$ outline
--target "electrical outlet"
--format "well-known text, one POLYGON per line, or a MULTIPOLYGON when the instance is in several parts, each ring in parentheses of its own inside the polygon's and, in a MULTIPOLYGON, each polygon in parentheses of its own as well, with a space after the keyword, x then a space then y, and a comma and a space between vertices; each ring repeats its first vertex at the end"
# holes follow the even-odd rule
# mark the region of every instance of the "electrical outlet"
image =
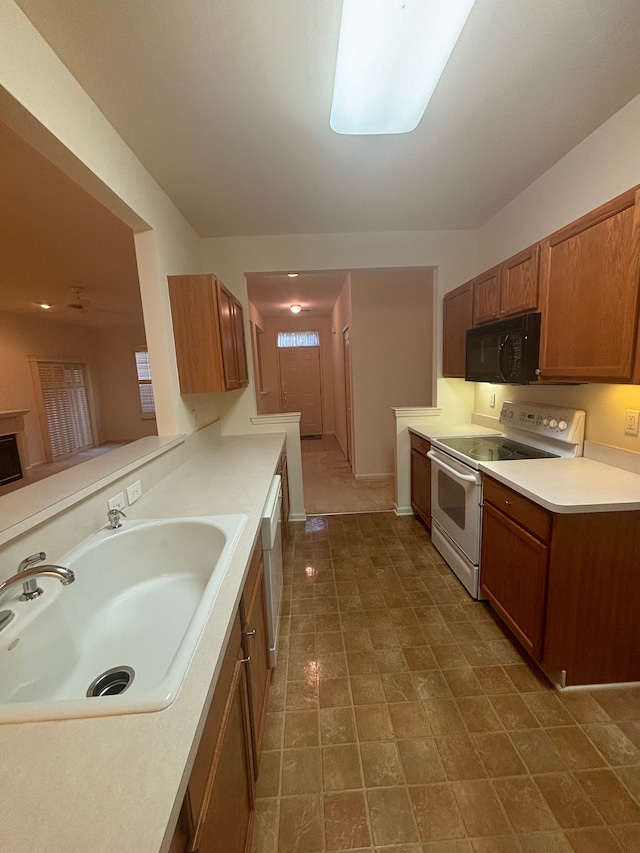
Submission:
POLYGON ((139 480, 127 487, 127 497, 129 505, 133 504, 136 501, 142 496, 142 490, 141 481, 139 480))
POLYGON ((491 408, 495 408, 496 402, 496 397, 495 393, 490 393, 489 398, 489 407, 491 408))
POLYGON ((637 436, 639 431, 639 417, 640 413, 636 410, 626 410, 625 417, 625 434, 630 435, 637 436))
POLYGON ((108 500, 108 509, 117 509, 121 510, 126 507, 126 503, 124 493, 120 492, 108 500))

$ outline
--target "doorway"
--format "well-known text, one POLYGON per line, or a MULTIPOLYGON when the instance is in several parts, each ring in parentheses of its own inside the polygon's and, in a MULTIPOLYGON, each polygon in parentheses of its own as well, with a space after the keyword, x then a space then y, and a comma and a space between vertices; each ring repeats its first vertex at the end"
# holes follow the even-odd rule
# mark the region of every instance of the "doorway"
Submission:
POLYGON ((353 432, 352 409, 352 377, 350 332, 348 324, 343 330, 343 349, 344 371, 345 403, 346 433, 346 459, 353 471, 353 432))
POLYGON ((279 332, 278 337, 278 366, 280 390, 281 412, 301 412, 300 427, 300 437, 321 436, 323 432, 320 350, 319 333, 314 331, 300 333, 291 333, 279 332))
POLYGON ((50 463, 73 455, 96 445, 95 429, 90 409, 86 368, 84 363, 64 360, 58 361, 46 361, 33 358, 31 362, 32 372, 46 460, 50 463))

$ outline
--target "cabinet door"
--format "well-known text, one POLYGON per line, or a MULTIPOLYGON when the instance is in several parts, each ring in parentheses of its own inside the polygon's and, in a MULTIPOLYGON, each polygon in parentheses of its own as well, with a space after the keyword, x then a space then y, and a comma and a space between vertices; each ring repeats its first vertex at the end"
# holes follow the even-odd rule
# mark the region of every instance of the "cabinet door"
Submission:
POLYGON ((172 322, 181 394, 222 392, 226 390, 221 353, 220 328, 218 318, 218 303, 215 277, 210 275, 168 276, 172 322))
POLYGON ((290 503, 288 477, 288 466, 286 453, 283 452, 277 472, 281 475, 282 498, 282 542, 284 546, 288 537, 288 528, 290 509, 290 503))
POLYGON ((428 458, 415 450, 411 450, 411 504, 414 511, 423 521, 431 530, 431 463, 428 458))
POLYGON ((549 549, 502 513, 485 503, 483 517, 480 582, 482 591, 487 595, 493 607, 534 657, 540 660, 542 652, 547 583, 549 549))
POLYGON ((234 675, 211 771, 208 804, 192 849, 200 853, 245 853, 250 849, 253 803, 253 774, 248 717, 248 693, 246 665, 240 651, 235 662, 234 675))
POLYGON ((237 369, 238 387, 245 387, 248 383, 248 370, 244 329, 243 311, 240 302, 234 298, 233 303, 234 337, 237 369))
POLYGON ((271 673, 270 669, 269 640, 266 607, 266 592, 264 574, 264 562, 260 551, 260 564, 253 591, 246 590, 247 600, 245 608, 245 595, 243 595, 243 610, 245 614, 243 622, 243 645, 248 666, 249 700, 255 778, 257 779, 261 746, 267 707, 268 691, 271 673))
POLYGON ((552 235, 543 242, 541 260, 542 325, 541 330, 540 363, 541 378, 592 381, 637 381, 638 377, 635 367, 639 301, 638 296, 640 269, 640 217, 636 191, 629 191, 552 235))
POLYGON ((470 282, 445 295, 443 299, 443 376, 464 378, 465 372, 466 340, 466 331, 473 326, 473 283, 470 282))
POLYGON ((195 853, 243 853, 249 847, 254 780, 246 665, 242 644, 241 621, 239 612, 234 622, 189 782, 186 801, 191 835, 189 850, 195 853), (234 820, 229 822, 229 814, 234 814, 234 820))
MULTIPOLYGON (((237 336, 237 325, 235 302, 234 296, 219 281, 217 282, 222 356, 226 389, 230 390, 241 387, 241 377, 238 359, 237 336)), ((241 341, 244 343, 244 336, 241 341)))
POLYGON ((475 278, 473 284, 473 313, 474 325, 490 322, 499 319, 500 305, 500 268, 496 267, 475 278))
POLYGON ((538 305, 539 253, 539 245, 535 245, 513 257, 501 265, 500 278, 500 315, 505 317, 511 315, 536 310, 538 305))

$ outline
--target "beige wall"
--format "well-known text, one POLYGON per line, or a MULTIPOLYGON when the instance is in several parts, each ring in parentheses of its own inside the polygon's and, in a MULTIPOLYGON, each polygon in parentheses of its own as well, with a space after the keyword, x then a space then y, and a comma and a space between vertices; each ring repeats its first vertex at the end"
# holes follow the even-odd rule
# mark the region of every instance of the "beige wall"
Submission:
MULTIPOLYGON (((31 409, 24 419, 29 465, 36 465, 45 461, 44 451, 29 362, 30 355, 46 358, 72 358, 87 363, 95 386, 94 346, 91 333, 87 328, 71 324, 56 323, 37 317, 29 317, 0 311, 0 410, 31 409)), ((100 407, 96 398, 94 408, 98 432, 100 437, 100 407)))
POLYGON ((119 327, 96 330, 93 337, 95 348, 95 374, 100 400, 102 441, 132 441, 145 436, 157 434, 156 418, 142 418, 140 410, 140 401, 134 353, 136 348, 146 345, 144 328, 119 327))
POLYGON ((431 370, 433 347, 432 335, 433 277, 431 270, 376 270, 372 271, 353 271, 351 275, 351 294, 352 314, 351 337, 355 454, 355 475, 360 476, 391 474, 394 470, 395 444, 395 425, 391 409, 396 407, 432 405, 431 370))
MULTIPOLYGON (((168 299, 166 275, 201 271, 198 266, 200 242, 198 236, 21 11, 12 0, 0 0, 0 118, 134 229, 139 276, 146 331, 155 383, 159 431, 164 434, 192 431, 191 401, 183 401, 179 394, 168 299)), ((206 401, 209 418, 213 418, 215 401, 206 401)), ((205 401, 196 401, 196 407, 205 406, 205 401)))
POLYGON ((351 325, 351 275, 349 274, 334 306, 331 319, 334 375, 334 424, 336 437, 345 456, 348 456, 346 400, 343 331, 347 325, 351 325))
MULTIPOLYGON (((478 273, 563 226, 588 211, 640 182, 640 96, 633 100, 556 164, 481 228, 479 232, 480 263, 478 273)), ((481 414, 495 415, 504 399, 554 403, 586 410, 586 437, 592 441, 640 452, 640 438, 624 436, 624 414, 626 409, 640 410, 640 387, 633 386, 588 384, 575 386, 517 387, 494 386, 478 383, 476 387, 474 409, 481 414), (496 409, 489 408, 489 395, 492 391, 496 393, 496 409)))
MULTIPOLYGON (((438 267, 437 286, 440 296, 471 276, 477 265, 477 231, 442 231, 438 232, 401 232, 295 235, 263 237, 213 238, 201 240, 201 269, 215 272, 246 306, 247 300, 245 272, 277 272, 287 268, 301 271, 377 269, 411 267, 438 267)), ((219 402, 224 433, 246 433, 248 420, 255 412, 254 393, 231 393, 225 395, 219 402)), ((447 387, 438 382, 438 394, 447 400, 447 387)), ((433 325, 440 341, 442 324, 436 320, 433 325)), ((439 344, 435 353, 439 361, 441 349, 439 344)))
POLYGON ((30 464, 35 465, 45 461, 42 439, 29 363, 29 356, 53 359, 77 359, 87 364, 92 388, 92 408, 99 443, 118 440, 132 440, 156 433, 155 419, 141 420, 133 349, 134 345, 144 345, 144 330, 125 329, 99 330, 75 323, 60 323, 48 317, 44 318, 0 312, 0 410, 31 409, 25 417, 25 430, 30 464))
POLYGON ((279 396, 279 374, 277 336, 278 331, 316 331, 320 332, 322 417, 323 421, 323 433, 334 433, 334 374, 331 326, 331 317, 321 316, 310 313, 303 316, 279 317, 264 317, 264 334, 262 338, 263 350, 263 377, 266 390, 271 391, 270 404, 271 412, 281 411, 279 396))

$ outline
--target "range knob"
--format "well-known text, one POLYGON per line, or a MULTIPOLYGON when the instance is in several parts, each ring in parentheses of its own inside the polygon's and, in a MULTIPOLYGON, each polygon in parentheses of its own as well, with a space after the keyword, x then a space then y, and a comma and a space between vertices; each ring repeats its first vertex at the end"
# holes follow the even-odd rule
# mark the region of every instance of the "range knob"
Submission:
POLYGON ((556 418, 551 418, 549 422, 549 426, 553 429, 554 429, 558 426, 558 422, 556 418))
POLYGON ((549 418, 547 417, 546 416, 543 420, 543 425, 546 426, 544 427, 549 426, 549 418))
POLYGON ((558 425, 560 430, 563 431, 567 428, 568 424, 566 420, 562 419, 561 418, 558 425))
POLYGON ((513 410, 511 409, 507 409, 505 413, 507 419, 511 419, 513 416, 513 410))

